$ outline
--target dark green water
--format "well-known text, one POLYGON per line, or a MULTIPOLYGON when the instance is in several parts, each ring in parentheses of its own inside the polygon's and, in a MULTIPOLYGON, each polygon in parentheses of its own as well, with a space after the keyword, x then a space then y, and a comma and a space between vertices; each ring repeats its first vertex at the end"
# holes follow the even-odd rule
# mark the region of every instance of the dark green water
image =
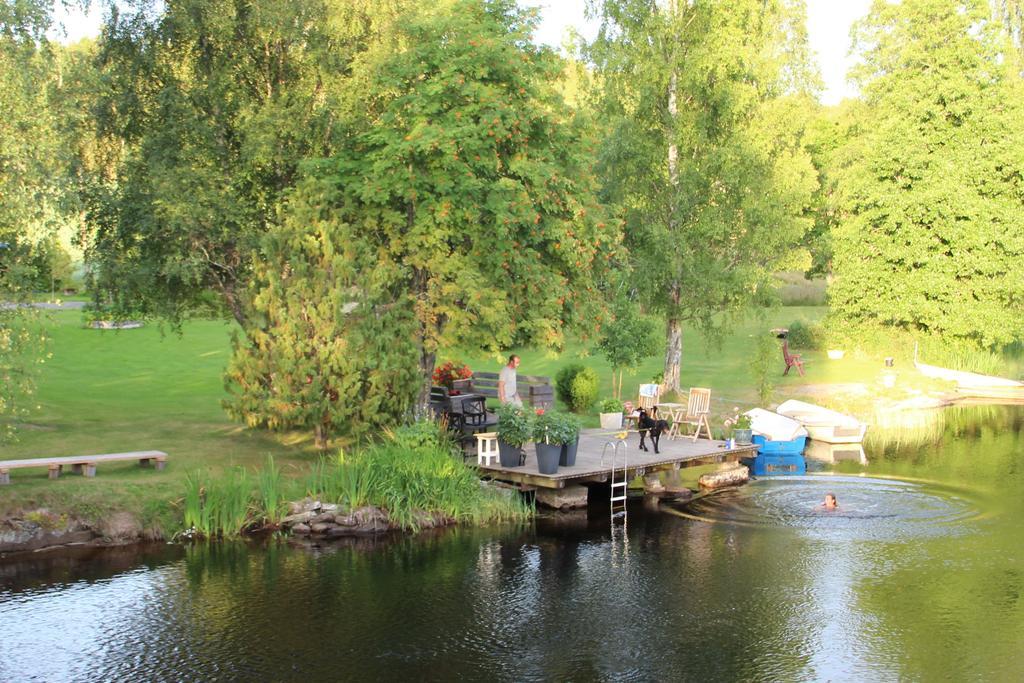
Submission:
POLYGON ((866 462, 813 463, 808 478, 765 480, 682 507, 635 501, 625 527, 611 524, 607 510, 544 518, 524 529, 459 530, 397 541, 365 541, 308 549, 273 543, 93 551, 0 564, 0 681, 233 680, 687 680, 1014 681, 1024 679, 1024 442, 1022 409, 984 407, 947 413, 940 444, 869 449, 866 462), (828 490, 837 493, 841 508, 830 513, 815 508, 828 490))

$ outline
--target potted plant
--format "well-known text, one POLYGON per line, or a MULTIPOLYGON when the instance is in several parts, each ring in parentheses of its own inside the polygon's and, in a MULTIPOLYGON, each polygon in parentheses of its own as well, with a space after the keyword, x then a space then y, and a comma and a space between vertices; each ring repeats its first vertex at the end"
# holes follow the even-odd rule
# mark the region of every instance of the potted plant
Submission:
POLYGON ((603 400, 599 405, 599 416, 601 428, 607 430, 616 430, 621 429, 623 416, 623 405, 620 400, 612 398, 603 400))
POLYGON ((581 424, 578 418, 572 414, 562 413, 560 416, 564 423, 564 436, 567 440, 562 446, 559 462, 559 466, 571 466, 575 465, 580 433, 581 424))
POLYGON ((533 420, 530 413, 523 409, 512 404, 505 404, 498 408, 497 413, 498 420, 495 430, 497 434, 499 453, 499 461, 503 467, 517 467, 522 464, 523 450, 523 445, 533 437, 533 420))
POLYGON ((432 378, 435 385, 446 387, 452 395, 458 394, 461 391, 465 391, 468 387, 469 381, 472 376, 472 372, 469 367, 460 361, 454 360, 445 363, 435 368, 433 372, 432 378))
POLYGON ((537 454, 537 463, 538 471, 542 474, 555 474, 558 469, 564 446, 577 438, 577 431, 572 420, 567 416, 561 413, 539 409, 534 422, 533 437, 537 454))
POLYGON ((732 437, 736 444, 743 445, 748 445, 752 443, 752 435, 751 420, 750 416, 745 413, 740 413, 736 412, 732 417, 725 420, 726 427, 732 427, 732 437))

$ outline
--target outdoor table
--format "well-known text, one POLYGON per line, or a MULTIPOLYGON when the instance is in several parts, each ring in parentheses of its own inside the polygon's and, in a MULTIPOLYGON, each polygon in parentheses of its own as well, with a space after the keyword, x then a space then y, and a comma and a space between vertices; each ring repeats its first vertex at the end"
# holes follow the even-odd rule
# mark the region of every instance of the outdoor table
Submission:
POLYGON ((466 400, 482 398, 486 399, 482 394, 470 393, 463 393, 455 395, 449 395, 449 400, 452 412, 463 413, 463 404, 466 400))

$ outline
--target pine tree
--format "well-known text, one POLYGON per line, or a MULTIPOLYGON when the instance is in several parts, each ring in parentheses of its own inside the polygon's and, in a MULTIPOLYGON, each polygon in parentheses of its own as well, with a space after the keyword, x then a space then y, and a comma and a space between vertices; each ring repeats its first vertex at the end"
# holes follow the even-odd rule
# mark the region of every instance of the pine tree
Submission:
POLYGON ((234 339, 234 354, 226 374, 226 387, 233 397, 224 403, 228 413, 252 426, 264 426, 273 429, 312 429, 317 447, 324 449, 330 436, 345 431, 357 436, 385 425, 391 425, 408 415, 420 383, 415 350, 407 341, 416 329, 410 303, 377 298, 375 282, 357 268, 369 259, 366 243, 347 239, 347 232, 333 213, 323 210, 330 189, 315 181, 308 181, 298 189, 288 204, 287 217, 263 241, 252 298, 254 326, 247 337, 234 339))

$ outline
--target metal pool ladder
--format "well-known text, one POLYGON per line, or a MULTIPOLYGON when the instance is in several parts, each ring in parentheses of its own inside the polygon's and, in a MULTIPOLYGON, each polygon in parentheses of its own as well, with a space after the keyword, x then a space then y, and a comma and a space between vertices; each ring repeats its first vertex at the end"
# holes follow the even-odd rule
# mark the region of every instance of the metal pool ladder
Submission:
POLYGON ((628 459, 626 445, 624 438, 618 438, 606 441, 602 451, 601 463, 604 464, 605 457, 610 447, 611 453, 610 498, 612 516, 616 516, 616 511, 620 510, 625 514, 626 506, 628 481, 627 472, 628 459), (621 472, 622 480, 616 480, 617 462, 621 450, 622 463, 621 472))

